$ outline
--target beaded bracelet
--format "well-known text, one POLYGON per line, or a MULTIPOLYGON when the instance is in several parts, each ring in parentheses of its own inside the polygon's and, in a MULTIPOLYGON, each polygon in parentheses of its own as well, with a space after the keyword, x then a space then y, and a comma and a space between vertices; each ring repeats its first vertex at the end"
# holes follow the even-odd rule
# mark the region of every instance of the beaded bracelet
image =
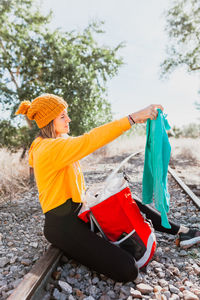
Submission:
POLYGON ((131 116, 132 115, 128 115, 128 119, 130 123, 131 126, 135 124, 135 122, 131 116))

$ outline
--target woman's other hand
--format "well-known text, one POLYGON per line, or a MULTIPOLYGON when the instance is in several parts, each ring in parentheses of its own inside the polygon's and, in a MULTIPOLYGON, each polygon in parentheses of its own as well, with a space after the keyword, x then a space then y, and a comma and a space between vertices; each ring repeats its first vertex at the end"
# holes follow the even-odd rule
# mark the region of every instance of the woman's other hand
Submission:
POLYGON ((158 113, 157 109, 161 109, 163 112, 163 108, 162 105, 157 104, 153 104, 137 112, 131 114, 132 119, 136 122, 134 123, 142 123, 146 122, 146 120, 150 118, 152 120, 157 118, 158 113))

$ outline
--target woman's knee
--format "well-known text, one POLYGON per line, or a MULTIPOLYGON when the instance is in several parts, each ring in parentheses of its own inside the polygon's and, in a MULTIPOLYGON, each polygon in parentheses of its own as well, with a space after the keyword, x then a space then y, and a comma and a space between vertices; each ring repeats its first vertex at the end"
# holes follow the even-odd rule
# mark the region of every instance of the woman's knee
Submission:
POLYGON ((130 257, 126 264, 122 264, 124 265, 118 270, 118 274, 114 274, 117 275, 115 279, 117 281, 126 283, 127 282, 133 281, 137 278, 139 271, 139 270, 134 257, 130 256, 130 257))

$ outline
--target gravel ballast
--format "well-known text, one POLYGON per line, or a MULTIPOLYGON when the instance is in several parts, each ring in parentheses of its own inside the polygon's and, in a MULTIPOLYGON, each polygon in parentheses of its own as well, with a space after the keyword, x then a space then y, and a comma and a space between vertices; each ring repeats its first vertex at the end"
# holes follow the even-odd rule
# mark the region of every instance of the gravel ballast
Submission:
MULTIPOLYGON (((157 240, 157 250, 152 260, 147 267, 145 272, 141 272, 135 282, 123 283, 115 282, 101 274, 98 274, 79 264, 75 261, 63 255, 56 270, 52 274, 51 279, 45 287, 45 293, 42 299, 70 299, 93 300, 128 299, 126 300, 139 299, 200 299, 200 250, 198 246, 185 250, 176 246, 174 236, 156 232, 157 240)), ((30 271, 35 262, 43 255, 49 245, 43 234, 44 217, 38 199, 38 194, 35 186, 30 191, 22 195, 20 199, 7 203, 1 204, 0 217, 0 299, 6 299, 20 282, 25 274, 30 271)), ((200 212, 175 182, 169 174, 169 190, 171 197, 169 219, 173 220, 191 227, 199 227, 200 212)), ((94 188, 100 188, 103 181, 107 176, 128 154, 129 153, 113 157, 97 157, 87 158, 82 162, 87 186, 94 188)), ((130 187, 133 195, 137 195, 140 199, 142 190, 143 154, 130 160, 126 167, 126 171, 131 180, 130 187)))

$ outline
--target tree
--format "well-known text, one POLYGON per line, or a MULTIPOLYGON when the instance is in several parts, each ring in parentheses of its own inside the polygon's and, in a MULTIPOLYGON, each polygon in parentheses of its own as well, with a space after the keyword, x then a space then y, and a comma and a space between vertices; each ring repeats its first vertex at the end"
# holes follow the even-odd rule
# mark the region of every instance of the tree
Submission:
MULTIPOLYGON (((165 29, 170 39, 169 43, 167 47, 167 57, 161 65, 161 72, 163 77, 169 74, 178 67, 182 66, 186 67, 187 72, 192 73, 196 72, 200 73, 200 4, 199 0, 175 0, 172 6, 166 13, 166 18, 167 24, 165 29)), ((200 111, 200 103, 195 102, 196 109, 200 111)))
MULTIPOLYGON (((73 31, 69 32, 63 32, 58 29, 52 31, 48 28, 51 18, 51 13, 44 17, 40 12, 35 0, 1 0, 0 5, 0 87, 1 93, 0 102, 3 106, 3 108, 9 110, 11 119, 16 117, 14 114, 20 102, 24 100, 31 100, 39 95, 43 93, 53 93, 63 97, 69 105, 69 114, 73 121, 70 126, 72 134, 80 134, 92 128, 112 119, 110 103, 106 99, 106 86, 107 80, 117 74, 119 67, 122 63, 122 59, 117 57, 117 52, 124 45, 121 43, 112 49, 105 46, 99 46, 93 36, 104 32, 101 28, 104 22, 92 23, 81 33, 73 31)), ((28 120, 30 128, 37 126, 32 121, 28 120)))
POLYGON ((175 0, 172 7, 166 13, 166 18, 167 24, 165 29, 170 39, 167 49, 167 57, 164 61, 161 66, 162 70, 162 74, 165 75, 171 72, 175 69, 180 66, 185 66, 188 72, 200 71, 200 4, 198 0, 175 0))

